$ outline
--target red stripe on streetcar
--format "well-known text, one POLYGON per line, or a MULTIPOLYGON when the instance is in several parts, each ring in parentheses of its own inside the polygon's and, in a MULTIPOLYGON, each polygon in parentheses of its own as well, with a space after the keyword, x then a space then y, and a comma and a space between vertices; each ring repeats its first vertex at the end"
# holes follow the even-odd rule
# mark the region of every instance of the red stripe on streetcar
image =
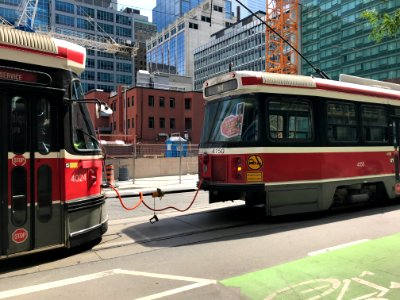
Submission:
POLYGON ((58 55, 80 64, 84 64, 84 53, 70 49, 69 49, 65 47, 58 46, 58 55))
POLYGON ((328 90, 331 91, 347 93, 351 94, 355 94, 374 97, 395 99, 396 100, 400 100, 400 94, 397 94, 382 92, 370 90, 367 90, 359 88, 345 86, 341 86, 324 83, 320 82, 316 82, 316 85, 318 89, 328 90))
POLYGON ((262 78, 260 77, 243 77, 241 78, 242 82, 242 85, 256 85, 263 84, 262 78))

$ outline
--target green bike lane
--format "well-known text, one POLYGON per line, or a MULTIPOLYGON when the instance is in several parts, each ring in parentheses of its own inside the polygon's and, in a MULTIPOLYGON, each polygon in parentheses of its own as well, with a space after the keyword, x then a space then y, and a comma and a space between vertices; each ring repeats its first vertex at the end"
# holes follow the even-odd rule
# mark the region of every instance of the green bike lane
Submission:
POLYGON ((240 288, 241 293, 250 299, 280 299, 284 300, 305 299, 315 300, 320 299, 336 299, 340 300, 353 299, 400 299, 400 234, 394 235, 360 243, 347 247, 330 251, 266 269, 223 280, 221 283, 226 286, 240 288))

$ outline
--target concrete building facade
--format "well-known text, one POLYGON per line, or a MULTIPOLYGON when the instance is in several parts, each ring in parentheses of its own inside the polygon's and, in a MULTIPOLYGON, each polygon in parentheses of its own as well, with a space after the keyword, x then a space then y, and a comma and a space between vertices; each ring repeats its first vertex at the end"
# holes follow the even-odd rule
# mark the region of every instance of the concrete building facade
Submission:
MULTIPOLYGON (((195 49, 194 54, 194 90, 201 91, 203 83, 209 78, 228 72, 230 70, 244 70, 261 71, 265 70, 265 25, 255 17, 251 15, 247 17, 227 28, 213 34, 209 42, 195 49)), ((260 11, 255 13, 261 18, 265 20, 265 13, 260 11)))

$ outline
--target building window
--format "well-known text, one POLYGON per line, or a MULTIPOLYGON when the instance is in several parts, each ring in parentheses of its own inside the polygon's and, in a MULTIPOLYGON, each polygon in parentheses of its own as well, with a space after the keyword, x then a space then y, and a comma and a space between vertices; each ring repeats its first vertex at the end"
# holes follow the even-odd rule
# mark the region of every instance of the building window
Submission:
POLYGON ((211 18, 210 17, 202 16, 201 17, 201 21, 211 23, 211 18))
POLYGON ((113 74, 109 73, 105 73, 99 72, 97 74, 97 80, 101 82, 113 82, 114 80, 113 74))
POLYGON ((159 119, 159 128, 161 128, 161 129, 165 128, 165 117, 164 119, 163 117, 159 119))
POLYGON ((190 110, 191 108, 191 99, 189 98, 185 98, 185 108, 186 110, 190 110))
POLYGON ((74 6, 73 4, 61 1, 56 1, 55 4, 55 8, 57 11, 61 11, 73 14, 74 12, 74 6))
POLYGON ((99 10, 97 12, 97 19, 110 22, 114 22, 114 17, 113 13, 108 12, 99 10))
POLYGON ((130 119, 127 119, 127 128, 130 128, 130 119))
POLYGON ((198 24, 189 22, 189 28, 196 29, 198 29, 198 24))
POLYGON ((114 34, 114 26, 110 24, 108 24, 97 22, 98 26, 101 30, 102 31, 106 33, 113 34, 114 34))
POLYGON ((132 125, 132 128, 136 127, 134 126, 135 122, 134 124, 134 118, 132 118, 132 123, 131 121, 132 125))
POLYGON ((122 36, 125 37, 132 37, 132 30, 129 28, 127 28, 116 26, 116 35, 122 36))
POLYGON ((148 120, 148 127, 150 128, 154 128, 154 117, 149 117, 148 120))
POLYGON ((170 98, 170 108, 175 108, 175 98, 170 98))
POLYGON ((114 70, 114 63, 111 61, 98 60, 97 63, 97 68, 103 70, 114 70))
POLYGON ((126 16, 120 15, 116 15, 116 23, 130 26, 132 24, 131 22, 131 18, 126 16))
POLYGON ((190 118, 185 118, 185 130, 191 130, 192 128, 192 119, 190 118))
POLYGON ((223 7, 222 7, 215 5, 213 7, 214 11, 221 12, 223 12, 223 7))
POLYGON ((154 96, 151 96, 151 94, 148 98, 148 106, 150 107, 154 107, 154 96))
POLYGON ((160 97, 159 100, 159 106, 161 107, 165 107, 165 98, 164 97, 160 97))
POLYGON ((89 30, 94 30, 94 25, 92 24, 88 21, 83 19, 77 18, 77 28, 89 30))
POLYGON ((131 105, 134 106, 134 96, 132 96, 131 101, 131 105))
POLYGON ((170 129, 175 129, 176 124, 175 123, 175 118, 171 118, 170 121, 170 129))
POLYGON ((56 24, 59 24, 74 27, 74 19, 73 17, 64 15, 56 14, 56 24))
POLYGON ((87 17, 91 17, 94 18, 95 16, 95 11, 94 9, 82 6, 77 6, 77 14, 81 16, 87 17))

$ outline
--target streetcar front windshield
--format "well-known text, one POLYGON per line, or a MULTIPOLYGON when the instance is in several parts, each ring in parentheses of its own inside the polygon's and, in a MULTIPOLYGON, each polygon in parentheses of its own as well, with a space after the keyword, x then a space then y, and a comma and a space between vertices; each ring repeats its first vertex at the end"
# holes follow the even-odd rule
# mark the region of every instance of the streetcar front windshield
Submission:
POLYGON ((72 136, 73 147, 79 151, 96 151, 100 150, 99 142, 94 131, 93 125, 91 120, 85 103, 80 103, 78 99, 82 99, 84 98, 80 82, 78 81, 73 81, 72 92, 71 98, 78 101, 73 102, 71 106, 72 136))
POLYGON ((209 102, 206 107, 204 125, 201 142, 204 143, 227 142, 254 142, 258 141, 260 137, 259 125, 259 114, 260 110, 258 101, 256 97, 251 95, 244 95, 239 97, 229 98, 219 101, 209 102))

